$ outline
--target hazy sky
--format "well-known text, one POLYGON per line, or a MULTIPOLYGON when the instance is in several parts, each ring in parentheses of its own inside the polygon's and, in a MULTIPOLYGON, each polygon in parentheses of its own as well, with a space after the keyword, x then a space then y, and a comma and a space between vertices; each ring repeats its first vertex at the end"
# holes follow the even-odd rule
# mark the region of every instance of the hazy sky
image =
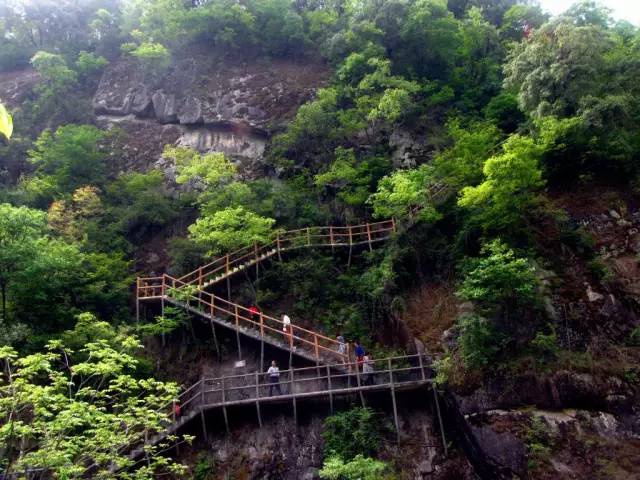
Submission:
MULTIPOLYGON (((613 14, 616 19, 623 19, 631 22, 637 25, 640 25, 640 0, 601 0, 601 3, 607 6, 613 10, 613 14)), ((574 0, 540 0, 542 8, 555 15, 563 12, 574 3, 574 0)))

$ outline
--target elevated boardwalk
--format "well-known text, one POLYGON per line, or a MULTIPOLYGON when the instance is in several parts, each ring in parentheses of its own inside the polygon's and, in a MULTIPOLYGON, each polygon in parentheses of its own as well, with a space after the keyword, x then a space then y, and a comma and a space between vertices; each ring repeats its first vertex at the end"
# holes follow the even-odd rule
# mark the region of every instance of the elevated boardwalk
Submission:
MULTIPOLYGON (((294 420, 297 424, 298 402, 307 399, 320 399, 328 402, 332 413, 335 398, 357 395, 365 406, 365 393, 389 391, 391 395, 396 431, 399 427, 396 400, 396 392, 419 389, 426 386, 432 388, 439 418, 439 407, 433 381, 430 377, 429 359, 421 355, 408 355, 371 361, 370 365, 375 372, 364 375, 361 365, 358 369, 355 364, 338 364, 281 370, 279 380, 280 394, 275 390, 266 373, 260 372, 214 378, 203 378, 186 390, 172 404, 165 406, 165 412, 171 415, 172 421, 165 430, 147 438, 146 444, 156 444, 199 416, 205 438, 209 435, 206 427, 205 414, 213 409, 222 411, 227 433, 229 430, 229 407, 244 405, 255 405, 256 415, 259 425, 263 423, 261 405, 268 404, 291 403, 294 420), (180 404, 181 415, 176 417, 175 404, 180 404)), ((131 458, 136 459, 145 452, 141 444, 130 453, 131 458)))
MULTIPOLYGON (((277 255, 280 260, 283 253, 302 248, 324 247, 339 248, 349 247, 349 262, 353 246, 368 245, 371 251, 374 244, 390 239, 398 230, 397 222, 393 219, 349 226, 321 226, 278 232, 275 239, 266 245, 254 244, 216 259, 183 276, 176 278, 166 274, 156 277, 138 277, 136 285, 136 316, 139 317, 140 301, 161 300, 163 307, 165 302, 180 306, 210 321, 212 327, 217 324, 236 331, 240 351, 239 334, 241 334, 290 352, 290 354, 318 363, 347 362, 351 355, 348 344, 344 348, 335 340, 317 332, 293 324, 286 328, 282 320, 262 313, 254 315, 246 307, 209 293, 206 289, 226 279, 228 291, 231 276, 255 266, 257 275, 260 262, 277 255)), ((444 184, 434 184, 425 193, 433 202, 448 191, 444 184)), ((410 210, 406 227, 412 226, 419 214, 420 206, 410 210)))

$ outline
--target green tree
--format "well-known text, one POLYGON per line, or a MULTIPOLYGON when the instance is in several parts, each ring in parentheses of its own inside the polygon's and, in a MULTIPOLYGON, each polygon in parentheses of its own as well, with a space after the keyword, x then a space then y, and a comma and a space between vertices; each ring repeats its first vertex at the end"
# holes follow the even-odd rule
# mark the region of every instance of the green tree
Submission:
POLYGON ((53 133, 46 129, 34 143, 33 149, 29 151, 29 160, 36 168, 35 175, 24 184, 28 194, 32 195, 34 201, 38 206, 46 207, 52 199, 68 194, 79 188, 87 185, 102 186, 106 179, 105 151, 100 142, 106 138, 106 133, 90 125, 69 125, 61 126, 53 133))
POLYGON ((125 333, 112 334, 110 325, 92 318, 94 334, 100 330, 108 334, 86 343, 78 352, 69 349, 62 340, 53 340, 48 343, 46 351, 20 357, 9 347, 0 347, 0 356, 7 374, 0 379, 0 410, 2 414, 0 437, 5 448, 6 473, 20 473, 26 470, 43 469, 58 478, 77 479, 90 475, 94 478, 129 478, 152 479, 159 472, 184 474, 184 467, 165 456, 156 454, 178 438, 172 435, 155 446, 148 446, 144 453, 144 462, 138 463, 128 456, 129 447, 138 443, 150 433, 161 431, 169 422, 170 409, 162 410, 176 395, 178 390, 175 384, 163 383, 152 379, 137 379, 133 376, 138 362, 134 355, 142 346, 136 337, 125 333))
POLYGON ((433 182, 433 166, 425 164, 415 169, 405 170, 399 170, 381 179, 376 192, 369 197, 368 202, 373 206, 374 214, 377 218, 405 217, 413 211, 417 211, 417 218, 426 221, 433 221, 439 219, 440 215, 437 211, 431 197, 429 189, 433 182))
POLYGON ((458 205, 471 211, 472 218, 477 221, 486 230, 497 230, 520 229, 524 227, 527 217, 525 213, 530 212, 538 200, 538 191, 544 183, 539 163, 543 148, 531 138, 518 135, 513 135, 503 144, 501 153, 490 158, 484 163, 483 170, 484 180, 478 186, 469 186, 462 189, 461 194, 458 200, 458 205))
POLYGON ((390 161, 383 157, 369 157, 359 161, 352 149, 345 149, 339 146, 335 152, 335 159, 327 171, 315 176, 315 184, 320 187, 331 189, 337 191, 337 197, 349 206, 360 206, 364 204, 378 181, 390 168, 390 161))
POLYGON ((452 120, 447 125, 449 134, 454 144, 435 157, 434 162, 437 177, 442 179, 448 184, 456 188, 476 185, 481 182, 483 174, 482 170, 486 160, 499 143, 500 139, 500 134, 495 125, 487 122, 474 122, 464 129, 459 120, 452 120))
POLYGON ((509 311, 534 304, 538 296, 539 283, 532 265, 528 259, 516 256, 515 252, 499 240, 495 240, 483 246, 482 251, 483 256, 470 261, 465 270, 464 277, 458 293, 462 298, 476 302, 486 314, 492 314, 498 311, 505 312, 508 316, 509 311))
POLYGON ((0 294, 2 298, 2 313, 3 321, 7 322, 7 302, 8 290, 16 276, 25 270, 27 263, 32 262, 37 253, 37 240, 43 236, 46 229, 46 218, 44 212, 21 207, 15 207, 4 203, 0 205, 0 294))
POLYGON ((205 183, 206 187, 213 188, 230 181, 237 172, 235 165, 228 160, 222 152, 215 152, 202 155, 193 149, 185 147, 172 147, 166 146, 162 156, 175 160, 177 174, 176 181, 181 184, 194 180, 199 180, 205 183))
POLYGON ((199 218, 195 223, 189 226, 189 232, 192 239, 209 249, 209 254, 214 255, 251 245, 255 243, 264 244, 272 240, 274 219, 262 217, 242 207, 231 207, 224 210, 218 211, 212 215, 199 218))

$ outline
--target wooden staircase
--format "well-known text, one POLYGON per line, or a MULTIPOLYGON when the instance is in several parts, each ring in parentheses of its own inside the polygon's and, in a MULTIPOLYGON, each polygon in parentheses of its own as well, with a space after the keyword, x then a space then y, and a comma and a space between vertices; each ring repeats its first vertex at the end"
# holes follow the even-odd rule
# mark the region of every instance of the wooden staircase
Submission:
POLYGON ((321 399, 328 402, 332 413, 334 400, 338 397, 359 394, 364 405, 363 393, 371 392, 390 391, 392 396, 396 429, 400 429, 395 404, 395 392, 406 390, 413 390, 426 386, 433 386, 430 368, 430 359, 421 355, 405 355, 372 360, 373 373, 367 376, 352 364, 345 370, 342 364, 328 365, 321 367, 304 367, 280 371, 279 384, 283 394, 271 396, 270 385, 266 373, 258 372, 214 378, 202 378, 186 390, 174 401, 161 409, 168 417, 168 422, 164 430, 140 437, 139 444, 130 446, 129 458, 136 460, 144 454, 144 446, 157 444, 168 436, 175 433, 185 424, 200 416, 205 437, 207 432, 204 416, 205 412, 216 409, 222 410, 227 431, 229 431, 229 424, 227 408, 244 405, 255 405, 258 423, 262 425, 261 404, 267 404, 291 402, 294 418, 297 423, 297 402, 307 399, 321 399), (175 404, 180 404, 181 416, 176 418, 175 404))
POLYGON ((295 249, 317 247, 353 247, 359 245, 368 245, 371 250, 375 243, 387 240, 396 232, 396 221, 392 220, 342 227, 311 227, 279 233, 274 241, 266 245, 247 247, 219 258, 179 278, 165 274, 158 277, 138 277, 136 287, 137 302, 144 300, 162 300, 181 307, 210 321, 236 331, 244 335, 290 352, 298 356, 317 363, 345 362, 349 357, 349 346, 341 353, 339 344, 336 340, 311 330, 292 324, 285 333, 283 320, 261 313, 252 315, 248 308, 208 292, 207 288, 253 266, 266 259, 295 249))
MULTIPOLYGON (((136 285, 136 311, 139 316, 139 301, 159 300, 180 306, 210 321, 229 328, 239 333, 288 351, 298 356, 317 363, 346 362, 350 355, 348 344, 343 354, 337 341, 314 331, 292 324, 286 332, 282 320, 262 313, 252 315, 248 308, 207 292, 207 288, 238 273, 257 265, 262 261, 277 255, 280 260, 283 253, 302 248, 324 247, 339 248, 349 248, 350 254, 353 246, 366 245, 372 250, 374 244, 390 239, 399 230, 395 219, 348 226, 319 226, 278 232, 275 239, 266 245, 255 244, 230 253, 177 278, 166 274, 156 277, 138 277, 136 285)), ((429 189, 428 195, 434 202, 449 190, 444 184, 436 184, 429 189)), ((412 227, 420 211, 419 206, 410 210, 405 228, 412 227)))

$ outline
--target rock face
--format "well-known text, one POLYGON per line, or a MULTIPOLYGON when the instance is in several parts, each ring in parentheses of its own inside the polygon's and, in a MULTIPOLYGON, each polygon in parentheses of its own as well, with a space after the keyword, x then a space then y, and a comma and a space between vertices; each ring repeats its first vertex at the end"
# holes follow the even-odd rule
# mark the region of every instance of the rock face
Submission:
POLYGON ((203 153, 218 151, 225 153, 239 166, 242 173, 249 176, 264 174, 262 161, 265 146, 272 131, 283 126, 294 117, 300 105, 311 99, 318 88, 325 84, 331 72, 324 64, 286 61, 251 61, 213 64, 207 56, 194 56, 175 63, 162 78, 148 78, 130 58, 113 62, 104 73, 93 99, 93 106, 99 124, 104 127, 118 126, 125 134, 118 149, 122 154, 120 169, 144 171, 152 167, 161 167, 171 180, 172 164, 160 158, 164 144, 174 144, 191 147, 203 153))
POLYGON ((297 63, 289 61, 250 61, 212 65, 208 57, 185 58, 174 65, 162 79, 147 79, 132 60, 122 60, 112 63, 104 73, 93 100, 95 114, 123 116, 133 114, 139 117, 153 116, 159 123, 201 124, 241 124, 266 131, 291 119, 301 104, 312 98, 316 89, 325 83, 331 73, 326 66, 316 63, 297 63))

